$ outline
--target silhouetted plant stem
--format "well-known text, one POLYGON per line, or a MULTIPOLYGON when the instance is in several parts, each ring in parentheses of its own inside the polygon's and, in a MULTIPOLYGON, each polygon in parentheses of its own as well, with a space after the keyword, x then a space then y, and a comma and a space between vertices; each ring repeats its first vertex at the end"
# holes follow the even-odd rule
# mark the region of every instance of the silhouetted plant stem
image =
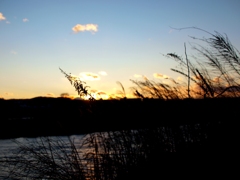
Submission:
POLYGON ((185 53, 187 65, 188 75, 187 73, 188 81, 188 89, 187 90, 188 94, 188 98, 191 98, 190 93, 190 76, 189 63, 188 65, 189 61, 187 55, 186 49, 186 45, 184 42, 185 53))

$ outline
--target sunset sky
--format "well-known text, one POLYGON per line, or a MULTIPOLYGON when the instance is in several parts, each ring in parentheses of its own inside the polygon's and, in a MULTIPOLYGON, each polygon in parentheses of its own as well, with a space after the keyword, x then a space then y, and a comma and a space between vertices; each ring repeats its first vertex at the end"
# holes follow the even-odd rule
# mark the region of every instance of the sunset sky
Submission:
POLYGON ((122 89, 116 82, 121 82, 125 88, 129 98, 131 93, 130 88, 135 85, 129 79, 140 79, 144 76, 152 80, 164 81, 164 77, 171 77, 176 79, 180 76, 169 69, 177 66, 176 62, 163 56, 163 54, 174 53, 184 57, 184 43, 186 42, 188 54, 194 53, 191 49, 189 42, 196 42, 188 36, 207 37, 207 33, 194 29, 177 30, 173 28, 197 27, 213 33, 217 31, 222 34, 226 33, 234 46, 240 51, 240 0, 184 0, 180 1, 170 0, 84 0, 0 0, 0 97, 5 99, 20 98, 32 98, 38 96, 46 96, 59 97, 61 93, 66 93, 77 97, 77 93, 58 68, 62 68, 65 72, 78 76, 89 85, 90 89, 112 94, 122 89))

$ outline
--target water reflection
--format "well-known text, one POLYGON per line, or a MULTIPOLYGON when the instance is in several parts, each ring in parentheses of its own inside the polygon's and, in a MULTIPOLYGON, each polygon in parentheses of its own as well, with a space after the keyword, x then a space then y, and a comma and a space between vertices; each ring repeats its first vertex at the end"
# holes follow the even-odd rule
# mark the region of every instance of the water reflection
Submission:
MULTIPOLYGON (((45 168, 44 165, 48 168, 50 163, 56 164, 63 163, 62 166, 67 167, 66 163, 72 159, 70 159, 73 148, 72 149, 73 142, 76 149, 75 154, 81 155, 83 150, 80 146, 80 142, 83 137, 82 135, 74 135, 69 137, 65 136, 55 137, 49 137, 27 138, 20 138, 12 139, 0 140, 0 180, 9 175, 10 173, 12 177, 19 177, 20 179, 30 173, 39 175, 37 168, 45 168), (25 169, 25 172, 22 170, 25 169)), ((11 179, 10 177, 6 179, 11 179)))
POLYGON ((206 133, 206 129, 199 125, 187 125, 176 127, 159 127, 147 129, 127 130, 104 132, 98 132, 81 136, 76 135, 68 137, 66 136, 56 137, 26 138, 19 138, 14 142, 10 140, 1 140, 0 143, 2 144, 0 149, 1 155, 1 161, 6 160, 7 163, 1 163, 2 172, 7 171, 14 177, 21 179, 26 176, 36 180, 39 177, 46 179, 87 179, 91 178, 96 179, 115 179, 119 176, 124 179, 133 175, 140 173, 139 178, 141 177, 141 173, 147 174, 151 172, 154 164, 164 164, 164 158, 160 153, 167 152, 174 152, 186 150, 196 150, 200 148, 202 143, 207 139, 206 133), (145 172, 138 171, 143 168, 145 172), (200 128, 202 133, 197 133, 200 128))

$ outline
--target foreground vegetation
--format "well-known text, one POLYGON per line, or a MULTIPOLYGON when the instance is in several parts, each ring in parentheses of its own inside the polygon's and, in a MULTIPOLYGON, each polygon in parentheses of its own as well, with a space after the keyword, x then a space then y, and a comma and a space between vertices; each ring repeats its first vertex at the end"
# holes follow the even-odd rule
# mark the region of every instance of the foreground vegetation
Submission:
POLYGON ((12 158, 6 158, 5 162, 8 168, 9 176, 14 179, 97 179, 138 179, 143 178, 150 179, 155 176, 169 175, 168 169, 175 170, 174 166, 177 161, 161 154, 165 152, 231 152, 235 149, 238 136, 234 128, 238 110, 239 96, 239 84, 240 66, 239 51, 234 48, 227 37, 218 33, 214 34, 207 32, 211 37, 207 39, 198 39, 210 46, 198 45, 192 47, 202 56, 191 61, 187 55, 187 50, 185 45, 185 59, 173 53, 165 55, 179 62, 179 67, 172 70, 186 77, 186 83, 180 84, 173 79, 169 79, 173 84, 166 84, 146 79, 142 81, 131 81, 137 86, 133 88, 134 95, 141 99, 139 107, 133 110, 126 99, 119 100, 117 111, 104 110, 96 101, 83 82, 60 69, 76 90, 80 97, 85 96, 90 97, 87 108, 93 124, 100 126, 100 121, 96 122, 96 118, 103 117, 102 112, 106 112, 109 118, 105 122, 113 125, 113 119, 119 119, 118 122, 125 122, 121 127, 118 123, 115 129, 107 128, 85 135, 83 139, 77 140, 69 138, 69 143, 65 144, 61 139, 56 141, 48 137, 43 137, 30 144, 19 144, 12 158), (126 122, 137 122, 132 126, 126 122), (159 114, 160 110, 164 110, 164 114, 159 114), (159 99, 155 105, 154 99, 159 99), (76 141, 80 141, 77 146, 76 141), (228 114, 225 118, 224 114, 228 114))

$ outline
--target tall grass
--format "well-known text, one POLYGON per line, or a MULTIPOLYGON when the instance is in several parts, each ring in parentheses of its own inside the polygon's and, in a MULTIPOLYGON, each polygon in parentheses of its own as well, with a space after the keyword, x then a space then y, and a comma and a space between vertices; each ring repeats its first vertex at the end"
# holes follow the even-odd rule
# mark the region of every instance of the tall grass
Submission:
MULTIPOLYGON (((6 166, 9 173, 9 178, 16 179, 78 179, 111 180, 116 179, 133 179, 148 178, 152 174, 159 175, 159 169, 164 175, 164 168, 167 162, 160 153, 167 152, 208 151, 209 146, 203 146, 209 143, 209 138, 215 131, 213 130, 221 131, 222 125, 218 121, 200 123, 173 124, 157 127, 128 130, 101 132, 97 132, 85 135, 83 139, 77 140, 80 141, 79 147, 73 139, 69 138, 67 144, 60 139, 54 140, 49 137, 45 138, 38 138, 34 143, 24 144, 17 142, 18 148, 13 152, 14 156, 5 160, 6 166), (157 162, 158 169, 154 168, 157 162)), ((166 100, 192 98, 210 98, 239 97, 239 87, 240 64, 239 53, 230 42, 227 36, 223 36, 217 32, 213 34, 206 32, 212 37, 207 39, 203 38, 198 40, 210 46, 196 45, 192 47, 202 56, 191 61, 187 55, 187 50, 185 45, 185 59, 173 53, 167 54, 167 57, 174 58, 180 67, 172 70, 186 77, 188 82, 181 84, 173 79, 169 79, 172 83, 172 85, 151 81, 147 78, 143 81, 138 81, 130 80, 137 86, 133 88, 135 96, 143 99, 150 98, 156 98, 166 100)), ((90 97, 90 100, 95 100, 92 95, 88 92, 87 87, 83 81, 66 73, 60 69, 76 90, 80 97, 85 96, 90 97)), ((121 84, 122 90, 122 94, 125 98, 125 90, 121 84)))
POLYGON ((169 152, 173 152, 184 151, 195 148, 200 148, 202 143, 206 140, 206 134, 204 127, 198 126, 180 126, 177 131, 182 133, 175 134, 174 128, 168 127, 161 127, 131 130, 127 130, 103 132, 98 132, 86 135, 81 139, 76 139, 68 138, 68 141, 64 141, 60 138, 42 137, 38 138, 27 143, 21 143, 17 141, 18 147, 12 152, 13 156, 6 158, 4 166, 8 175, 5 179, 46 179, 51 180, 82 179, 105 180, 143 178, 148 178, 153 174, 158 175, 158 168, 163 169, 167 162, 164 160, 164 156, 160 153, 169 152), (188 132, 197 130, 203 135, 195 135, 188 132))
POLYGON ((84 167, 81 161, 80 153, 71 139, 69 139, 69 142, 64 141, 60 138, 54 140, 53 138, 47 137, 41 137, 27 142, 21 143, 19 141, 15 141, 18 147, 11 152, 13 155, 5 159, 5 164, 7 164, 4 170, 8 172, 6 179, 54 179, 86 179, 84 172, 83 174, 84 167))
POLYGON ((185 83, 180 84, 176 81, 172 79, 168 79, 171 81, 171 85, 157 82, 146 79, 143 81, 138 81, 130 80, 138 87, 133 87, 135 96, 141 98, 146 97, 150 98, 169 99, 199 98, 210 98, 233 97, 239 97, 240 93, 240 63, 239 52, 231 43, 227 35, 223 35, 217 32, 211 33, 198 28, 193 28, 206 33, 211 37, 207 38, 202 38, 190 37, 194 40, 198 40, 200 43, 190 44, 193 50, 197 52, 199 56, 193 56, 191 60, 187 54, 187 47, 184 43, 185 53, 185 59, 174 53, 169 53, 165 56, 174 59, 178 64, 178 68, 170 69, 188 79, 185 83))
POLYGON ((85 86, 86 82, 82 81, 79 77, 77 77, 70 74, 72 73, 68 74, 60 68, 59 68, 60 70, 74 87, 80 97, 81 98, 90 97, 87 99, 91 100, 95 100, 95 99, 92 95, 88 90, 89 86, 85 86))

